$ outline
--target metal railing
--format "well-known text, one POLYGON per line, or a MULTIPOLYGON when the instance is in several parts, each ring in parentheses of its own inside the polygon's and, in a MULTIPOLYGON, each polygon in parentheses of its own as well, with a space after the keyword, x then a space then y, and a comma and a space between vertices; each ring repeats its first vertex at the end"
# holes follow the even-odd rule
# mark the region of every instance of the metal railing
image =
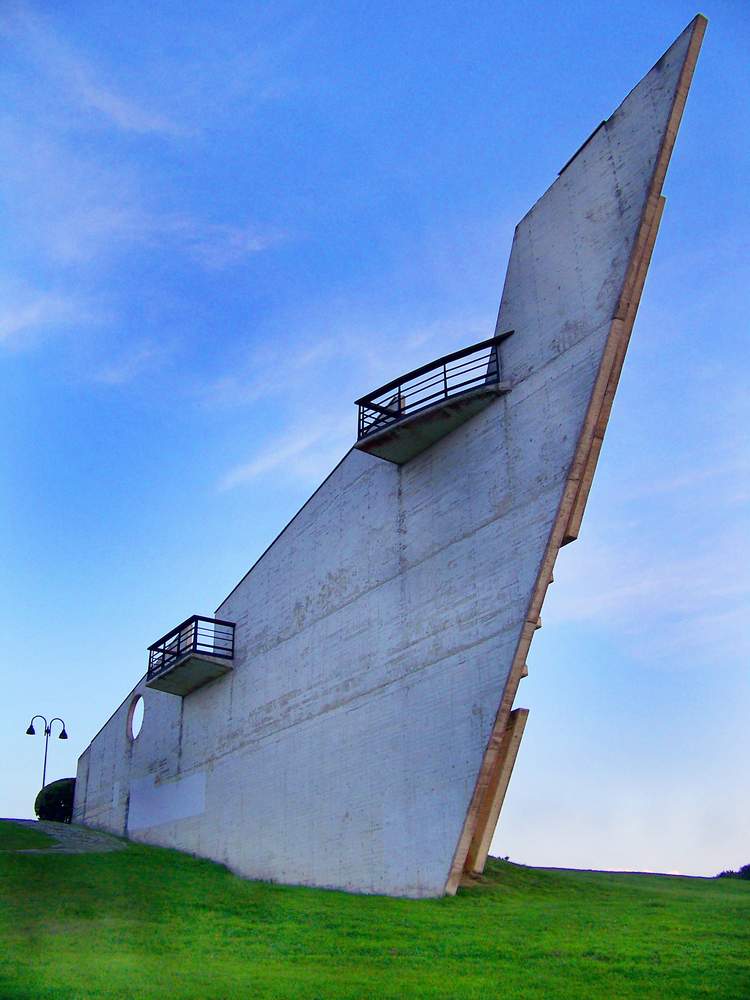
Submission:
POLYGON ((178 660, 191 653, 195 653, 230 659, 234 656, 234 623, 202 616, 194 615, 176 627, 148 648, 149 655, 147 679, 152 678, 173 666, 178 660))
POLYGON ((422 410, 482 387, 499 383, 498 345, 514 332, 509 331, 440 358, 400 377, 355 401, 358 408, 358 440, 384 429, 422 410))

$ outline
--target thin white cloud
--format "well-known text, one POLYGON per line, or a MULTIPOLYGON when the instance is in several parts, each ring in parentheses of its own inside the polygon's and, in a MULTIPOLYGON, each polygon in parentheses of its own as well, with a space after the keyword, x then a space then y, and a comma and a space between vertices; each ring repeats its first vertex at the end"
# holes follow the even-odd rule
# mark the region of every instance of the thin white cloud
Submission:
MULTIPOLYGON (((208 381, 203 379, 197 391, 206 403, 215 406, 248 405, 284 394, 290 399, 293 394, 305 403, 358 396, 378 384, 450 350, 490 335, 492 331, 489 319, 461 314, 427 322, 421 317, 394 321, 386 316, 362 315, 362 303, 328 302, 323 314, 286 317, 281 324, 290 334, 253 332, 259 345, 243 357, 232 361, 230 370, 208 381), (279 364, 279 356, 285 357, 283 366, 279 364)), ((290 424, 295 424, 296 416, 286 407, 290 424)))
POLYGON ((623 499, 630 501, 648 498, 654 498, 664 494, 670 494, 680 492, 695 491, 700 487, 718 482, 724 482, 737 476, 744 476, 747 484, 750 474, 750 459, 734 455, 721 462, 688 469, 676 475, 647 481, 630 487, 623 499))
POLYGON ((56 264, 79 267, 84 264, 96 267, 134 246, 170 250, 186 255, 207 271, 235 267, 284 240, 285 235, 277 230, 264 229, 247 220, 239 224, 212 222, 186 214, 158 212, 150 206, 137 172, 125 164, 86 159, 68 144, 6 121, 0 135, 0 179, 13 194, 12 219, 16 235, 56 264))
POLYGON ((250 257, 282 242, 286 237, 280 232, 263 231, 252 223, 240 225, 210 223, 184 216, 155 216, 150 219, 150 234, 152 240, 168 240, 172 237, 194 259, 209 270, 218 270, 238 265, 250 257))
POLYGON ((616 636, 638 658, 666 664, 718 663, 723 657, 750 656, 750 561, 748 557, 748 526, 740 516, 713 526, 698 525, 688 541, 681 535, 671 538, 667 532, 662 544, 639 540, 639 524, 631 523, 628 530, 609 513, 611 542, 585 535, 582 541, 561 553, 555 572, 555 583, 546 598, 543 617, 550 627, 565 623, 604 628, 610 636, 616 636))
POLYGON ((79 266, 90 261, 100 263, 125 244, 143 239, 150 229, 148 216, 142 205, 141 186, 135 172, 124 163, 102 162, 87 157, 68 144, 27 126, 21 121, 11 122, 6 120, 0 132, 0 179, 11 196, 10 219, 16 242, 36 253, 40 252, 55 264, 79 266))
POLYGON ((157 133, 167 136, 179 136, 187 134, 187 130, 164 116, 150 111, 92 81, 83 67, 77 67, 70 80, 76 83, 75 90, 84 106, 98 112, 122 130, 140 133, 157 133))
POLYGON ((428 322, 421 318, 380 321, 371 314, 360 320, 362 305, 345 302, 328 302, 323 315, 289 318, 286 326, 295 335, 260 337, 260 344, 239 364, 235 361, 230 372, 201 384, 196 390, 206 404, 213 406, 257 405, 273 397, 275 426, 282 428, 280 435, 246 462, 234 466, 220 479, 219 488, 225 491, 257 480, 272 473, 315 488, 352 444, 356 430, 356 410, 351 400, 381 382, 473 339, 481 339, 486 330, 480 318, 461 315, 428 322), (311 425, 309 413, 326 414, 311 425), (305 340, 300 341, 298 332, 304 332, 305 340))
POLYGON ((163 347, 150 343, 135 345, 131 350, 120 355, 94 372, 91 377, 93 381, 108 385, 122 385, 130 382, 163 358, 166 352, 163 347))
POLYGON ((261 343, 248 352, 239 365, 239 371, 233 370, 206 382, 202 380, 197 388, 200 398, 213 406, 234 406, 251 404, 297 390, 301 383, 309 390, 311 386, 320 385, 325 379, 324 366, 334 359, 341 361, 345 356, 335 338, 323 337, 310 346, 301 347, 292 341, 283 341, 277 338, 261 343), (285 356, 283 365, 279 364, 279 355, 285 356))
POLYGON ((256 480, 272 472, 276 474, 283 469, 286 477, 307 482, 318 482, 330 471, 345 452, 351 436, 345 432, 345 426, 341 420, 329 417, 311 426, 308 422, 288 431, 258 451, 252 459, 229 470, 219 483, 220 490, 224 491, 256 480))
POLYGON ((27 341, 30 336, 40 331, 92 322, 96 318, 91 309, 75 298, 56 293, 27 290, 23 292, 9 293, 6 289, 4 305, 0 309, 0 342, 6 345, 15 346, 27 341))
POLYGON ((141 106, 135 101, 118 93, 98 79, 93 67, 60 38, 52 28, 51 23, 25 3, 8 3, 0 15, 0 35, 6 38, 16 51, 24 54, 34 67, 36 74, 53 82, 58 95, 62 92, 81 111, 94 113, 111 125, 121 130, 138 133, 156 133, 166 136, 185 135, 186 130, 166 116, 141 106))

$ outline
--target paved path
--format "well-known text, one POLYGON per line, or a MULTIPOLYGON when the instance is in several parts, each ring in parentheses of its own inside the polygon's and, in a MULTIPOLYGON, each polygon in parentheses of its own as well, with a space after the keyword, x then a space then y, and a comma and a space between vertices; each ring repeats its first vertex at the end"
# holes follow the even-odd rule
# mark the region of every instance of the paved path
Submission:
POLYGON ((127 845, 127 841, 103 832, 77 825, 48 821, 20 820, 11 820, 19 825, 26 826, 52 836, 58 843, 45 848, 24 849, 13 853, 41 853, 74 854, 94 852, 104 852, 124 849, 127 845))

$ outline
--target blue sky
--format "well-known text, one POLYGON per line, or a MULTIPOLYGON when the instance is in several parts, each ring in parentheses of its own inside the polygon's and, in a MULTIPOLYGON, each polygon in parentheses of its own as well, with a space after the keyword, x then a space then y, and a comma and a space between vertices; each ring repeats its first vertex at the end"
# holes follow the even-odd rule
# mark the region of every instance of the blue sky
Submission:
MULTIPOLYGON (((697 11, 686 2, 462 2, 126 4, 99 1, 71 5, 5 3, 0 14, 0 173, 4 219, 0 271, 0 384, 6 417, 0 430, 0 550, 4 660, 0 814, 28 816, 40 778, 42 739, 23 736, 32 712, 64 716, 71 739, 51 743, 49 777, 73 774, 77 755, 142 674, 147 644, 190 613, 212 611, 351 444, 356 429, 354 397, 425 360, 492 334, 514 226, 597 123, 611 112, 697 11)), ((750 501, 747 371, 750 5, 722 0, 704 5, 710 24, 666 186, 665 217, 579 542, 562 550, 518 701, 532 711, 493 851, 529 863, 710 873, 747 862, 750 805, 744 792, 750 748, 748 509, 750 501)))

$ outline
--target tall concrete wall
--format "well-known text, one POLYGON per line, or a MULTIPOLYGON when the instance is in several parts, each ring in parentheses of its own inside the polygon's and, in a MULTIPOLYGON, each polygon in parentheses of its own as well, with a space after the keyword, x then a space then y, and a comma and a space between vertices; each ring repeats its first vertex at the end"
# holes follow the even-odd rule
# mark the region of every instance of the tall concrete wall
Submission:
POLYGON ((500 347, 502 374, 513 390, 409 463, 399 467, 356 450, 350 452, 217 611, 217 616, 238 623, 233 672, 182 698, 137 686, 145 701, 144 727, 135 741, 127 735, 130 696, 80 758, 75 820, 210 857, 249 877, 362 891, 426 897, 454 890, 465 867, 480 869, 498 806, 497 782, 503 779, 503 735, 557 548, 576 533, 576 509, 582 509, 596 457, 656 228, 659 191, 703 27, 700 19, 692 24, 608 122, 596 133, 517 228, 497 328, 517 331, 500 347))
POLYGON ((511 496, 505 464, 495 458, 503 443, 503 409, 498 403, 403 469, 353 450, 216 614, 237 623, 235 664, 232 673, 183 699, 138 687, 146 702, 142 732, 133 743, 126 737, 127 700, 88 750, 90 776, 81 820, 113 831, 215 857, 243 874, 292 882, 412 895, 441 894, 517 640, 522 605, 537 569, 519 557, 528 543, 529 504, 511 496), (171 821, 155 809, 160 790, 173 801, 187 779, 205 782, 204 801, 190 793, 195 815, 178 815, 171 821), (499 536, 510 530, 516 535, 507 575, 496 572, 499 536), (144 801, 148 800, 160 822, 143 826, 144 801))

